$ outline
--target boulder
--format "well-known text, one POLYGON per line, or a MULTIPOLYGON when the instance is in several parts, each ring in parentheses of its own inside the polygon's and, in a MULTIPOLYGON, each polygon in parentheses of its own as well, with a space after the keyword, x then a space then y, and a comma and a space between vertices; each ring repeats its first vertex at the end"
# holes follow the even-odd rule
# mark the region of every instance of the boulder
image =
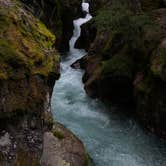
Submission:
POLYGON ((53 127, 52 132, 45 132, 44 135, 43 154, 42 153, 41 164, 43 166, 71 166, 69 165, 76 166, 84 166, 88 165, 88 159, 86 156, 85 149, 81 141, 73 134, 62 125, 58 123, 55 123, 53 127))

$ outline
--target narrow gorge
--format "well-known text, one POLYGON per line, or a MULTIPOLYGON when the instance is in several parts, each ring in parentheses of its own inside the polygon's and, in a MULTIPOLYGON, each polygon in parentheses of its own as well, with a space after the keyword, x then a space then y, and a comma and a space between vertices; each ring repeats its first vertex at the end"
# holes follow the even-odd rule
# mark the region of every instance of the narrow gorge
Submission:
POLYGON ((160 0, 54 0, 0 0, 0 166, 166 166, 166 160, 166 62, 166 0, 160 0))
MULTIPOLYGON (((93 160, 93 164, 96 166, 166 166, 166 141, 162 140, 158 140, 158 138, 151 134, 145 131, 134 121, 132 116, 125 115, 121 112, 125 111, 121 108, 115 107, 108 108, 112 110, 110 110, 102 103, 98 99, 94 100, 88 97, 84 90, 82 80, 83 71, 80 69, 73 69, 71 66, 74 62, 83 57, 88 53, 83 49, 77 49, 74 47, 76 42, 80 35, 80 26, 89 21, 91 17, 88 12, 90 10, 86 10, 87 14, 86 14, 85 18, 80 18, 73 21, 74 27, 73 36, 70 41, 70 51, 66 53, 61 55, 62 59, 61 66, 61 77, 56 83, 53 94, 52 101, 52 109, 55 119, 59 121, 76 134, 84 143, 89 153, 93 160), (120 111, 117 109, 122 109, 120 111)), ((83 10, 85 10, 84 3, 83 6, 83 10)))

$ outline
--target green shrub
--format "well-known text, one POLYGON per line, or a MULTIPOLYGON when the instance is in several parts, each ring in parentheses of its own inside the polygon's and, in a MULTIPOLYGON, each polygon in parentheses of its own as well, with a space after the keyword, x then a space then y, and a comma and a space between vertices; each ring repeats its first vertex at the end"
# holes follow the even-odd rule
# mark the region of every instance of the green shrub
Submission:
POLYGON ((118 1, 113 1, 111 7, 106 7, 100 10, 97 15, 94 19, 95 23, 98 28, 99 31, 109 30, 113 32, 112 33, 121 35, 123 39, 123 41, 129 45, 129 47, 134 48, 140 44, 142 39, 144 35, 144 34, 147 30, 151 30, 156 31, 158 30, 156 25, 157 25, 150 16, 149 16, 145 13, 135 14, 131 11, 128 3, 122 2, 120 0, 118 1))

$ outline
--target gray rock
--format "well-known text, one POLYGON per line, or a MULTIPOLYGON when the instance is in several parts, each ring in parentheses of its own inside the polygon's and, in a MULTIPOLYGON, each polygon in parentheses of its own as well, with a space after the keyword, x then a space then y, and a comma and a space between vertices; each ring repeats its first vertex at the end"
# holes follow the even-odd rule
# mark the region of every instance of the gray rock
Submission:
POLYGON ((83 143, 73 134, 62 125, 58 123, 56 123, 53 128, 53 133, 51 132, 45 132, 44 134, 43 153, 41 159, 41 165, 44 166, 85 166, 87 163, 86 152, 83 143), (59 137, 60 134, 60 136, 63 135, 63 137, 59 137), (59 136, 58 134, 56 133, 59 133, 59 136))
POLYGON ((9 133, 5 133, 1 138, 0 136, 0 145, 1 147, 8 146, 11 144, 10 136, 9 133))
POLYGON ((44 142, 43 153, 41 161, 41 165, 44 166, 70 166, 70 163, 66 162, 62 157, 60 153, 62 153, 58 149, 62 148, 61 147, 60 143, 59 142, 58 138, 57 138, 53 135, 54 134, 50 132, 46 132, 44 135, 44 142))

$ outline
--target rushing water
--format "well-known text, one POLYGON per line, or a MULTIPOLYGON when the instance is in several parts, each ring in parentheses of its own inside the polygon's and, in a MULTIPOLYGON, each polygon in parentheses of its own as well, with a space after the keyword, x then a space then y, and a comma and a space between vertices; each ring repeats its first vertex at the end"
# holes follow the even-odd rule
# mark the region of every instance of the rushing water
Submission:
POLYGON ((117 112, 115 108, 110 111, 107 111, 103 104, 96 100, 92 100, 86 95, 84 91, 82 81, 81 83, 83 71, 79 70, 72 69, 70 66, 73 62, 86 54, 85 50, 75 49, 74 45, 80 34, 80 26, 92 18, 88 12, 89 10, 89 4, 85 3, 82 6, 83 10, 86 10, 88 14, 84 19, 82 18, 74 20, 74 30, 72 39, 70 41, 70 51, 67 56, 63 56, 61 67, 61 76, 60 80, 56 82, 52 99, 52 109, 54 116, 58 121, 62 123, 68 128, 74 132, 84 143, 86 147, 88 152, 92 158, 96 166, 166 166, 166 142, 160 140, 154 136, 143 131, 132 118, 128 117, 123 114, 117 112))

